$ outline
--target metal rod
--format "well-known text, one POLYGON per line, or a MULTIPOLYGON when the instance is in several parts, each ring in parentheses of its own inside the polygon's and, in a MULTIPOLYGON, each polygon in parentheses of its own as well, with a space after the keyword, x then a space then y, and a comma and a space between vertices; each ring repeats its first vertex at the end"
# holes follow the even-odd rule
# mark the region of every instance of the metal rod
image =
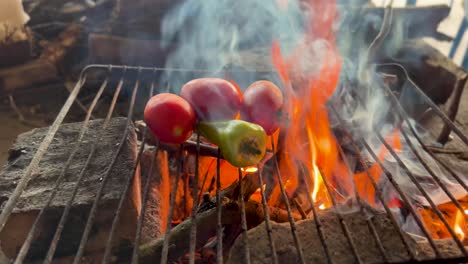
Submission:
MULTIPOLYGON (((421 146, 429 155, 446 169, 457 181, 468 193, 468 187, 462 179, 449 167, 434 155, 434 153, 427 147, 419 136, 410 120, 409 121, 408 115, 399 101, 388 86, 383 85, 382 87, 390 97, 392 103, 397 109, 397 113, 402 120, 407 124, 411 132, 421 146)), ((400 130, 408 143, 410 147, 416 155, 419 160, 426 169, 431 175, 438 184, 457 206, 457 207, 463 211, 463 209, 459 203, 448 190, 445 185, 441 183, 440 179, 430 168, 422 159, 418 152, 412 143, 407 136, 403 129, 400 130)), ((365 106, 361 97, 356 94, 356 98, 361 101, 361 105, 365 106)))
POLYGON ((8 219, 16 205, 17 201, 29 182, 34 176, 39 167, 39 164, 45 154, 53 139, 56 133, 76 98, 80 90, 86 81, 86 74, 84 73, 73 89, 64 105, 63 106, 52 125, 51 125, 47 134, 39 146, 35 154, 12 194, 11 194, 2 211, 0 215, 0 231, 2 231, 8 219))
POLYGON ((179 167, 178 165, 177 170, 172 189, 170 196, 170 202, 168 215, 166 224, 167 224, 165 233, 164 235, 163 246, 161 254, 161 259, 160 263, 163 264, 169 263, 168 262, 169 237, 172 225, 172 219, 175 202, 180 175, 184 166, 184 157, 183 159, 184 144, 180 145, 179 155, 178 155, 180 162, 179 167))
MULTIPOLYGON (((123 133, 119 147, 112 160, 106 172, 100 185, 87 220, 86 224, 79 247, 74 259, 73 264, 77 264, 80 263, 82 255, 83 255, 85 246, 89 237, 93 222, 96 215, 97 208, 105 186, 110 177, 112 169, 116 163, 117 159, 122 151, 125 145, 129 131, 129 126, 133 123, 132 119, 134 107, 136 96, 138 89, 138 82, 136 82, 133 91, 128 112, 127 121, 127 126, 123 133)), ((115 97, 112 99, 117 100, 117 98, 115 97)), ((111 113, 107 116, 110 117, 111 113)))
POLYGON ((334 208, 341 227, 346 238, 351 248, 351 250, 355 259, 357 263, 362 263, 362 261, 358 253, 355 245, 354 242, 351 237, 350 234, 349 230, 341 213, 338 212, 337 208, 337 204, 336 200, 333 195, 332 191, 327 179, 322 175, 324 175, 320 168, 319 169, 320 173, 322 177, 321 177, 324 184, 328 192, 334 208))
POLYGON ((399 157, 393 149, 385 140, 382 136, 380 132, 376 131, 374 132, 380 140, 402 168, 404 169, 411 180, 417 188, 429 203, 432 209, 437 215, 452 236, 456 243, 459 247, 460 250, 466 257, 468 254, 462 241, 458 237, 437 206, 428 194, 408 168, 405 164, 399 157))
POLYGON ((247 231, 247 227, 246 214, 245 207, 244 194, 242 180, 242 172, 240 167, 238 170, 239 193, 239 202, 241 209, 241 224, 242 230, 241 235, 243 239, 244 255, 244 263, 248 263, 247 264, 251 263, 250 256, 250 250, 247 231))
MULTIPOLYGON (((390 258, 388 256, 386 251, 383 246, 382 242, 379 237, 375 227, 372 221, 372 218, 366 217, 366 221, 370 231, 376 242, 379 250, 385 262, 388 263, 390 258)), ((359 194, 355 184, 351 184, 353 185, 353 191, 357 201, 359 205, 359 209, 362 214, 364 215, 368 212, 367 211, 364 206, 364 204, 359 194)), ((341 146, 339 144, 338 146, 338 150, 343 161, 347 169, 349 176, 350 176, 354 175, 350 168, 347 158, 341 146)))
POLYGON ((400 187, 393 177, 393 176, 386 168, 382 162, 376 154, 368 144, 364 138, 360 137, 360 141, 367 150, 374 160, 376 162, 377 162, 389 181, 398 193, 403 201, 406 205, 406 207, 410 212, 413 216, 417 224, 420 229, 424 234, 427 239, 437 258, 441 258, 441 254, 438 248, 416 211, 415 211, 413 206, 409 199, 401 189, 400 187))
MULTIPOLYGON (((403 233, 396 220, 394 215, 391 210, 386 203, 383 197, 383 195, 378 186, 376 182, 370 174, 369 167, 362 157, 361 152, 359 148, 349 132, 345 131, 348 137, 352 139, 351 144, 356 154, 359 161, 364 167, 365 172, 373 187, 375 191, 377 196, 381 202, 387 215, 398 234, 408 254, 412 260, 416 260, 414 252, 411 249, 409 242, 406 237, 403 233)), ((340 124, 344 125, 345 123, 334 107, 334 106, 330 104, 330 108, 340 123, 340 124)))
POLYGON ((409 76, 407 71, 406 70, 401 64, 395 63, 385 63, 381 64, 376 64, 379 66, 394 66, 398 67, 403 71, 405 75, 407 80, 421 97, 425 100, 438 116, 451 128, 453 132, 457 134, 460 139, 467 145, 468 145, 468 139, 463 133, 438 107, 421 89, 420 87, 415 84, 409 76))
MULTIPOLYGON (((62 232, 66 221, 68 217, 73 202, 78 191, 79 187, 81 183, 84 178, 85 173, 96 150, 97 143, 99 142, 99 138, 102 137, 103 131, 107 128, 108 122, 107 117, 103 122, 99 136, 94 140, 87 158, 87 160, 79 174, 77 181, 73 189, 72 194, 65 207, 58 224, 52 240, 49 246, 46 257, 43 263, 51 263, 62 232)), ((116 89, 114 93, 114 97, 117 97, 120 93, 121 89, 121 85, 119 84, 116 89)), ((115 101, 109 108, 108 112, 113 112, 115 107, 115 101)), ((123 82, 124 75, 121 78, 121 82, 123 82)), ((108 71, 111 72, 112 68, 108 71)))
MULTIPOLYGON (((145 147, 146 143, 146 137, 149 135, 147 127, 143 132, 142 139, 139 151, 133 169, 132 177, 129 177, 126 183, 124 190, 121 195, 116 213, 114 217, 108 239, 106 243, 105 251, 104 256, 102 262, 107 264, 110 260, 112 246, 112 242, 114 237, 115 231, 120 221, 120 217, 122 210, 124 204, 127 199, 128 191, 131 186, 140 163, 141 157, 145 147)), ((150 87, 149 97, 153 96, 154 90, 154 78, 150 87)))
POLYGON ((140 215, 139 214, 135 235, 134 244, 131 262, 133 264, 137 264, 139 255, 139 248, 141 237, 141 233, 144 219, 146 211, 146 205, 149 198, 149 192, 153 175, 154 168, 156 163, 156 159, 158 154, 159 149, 155 147, 153 156, 151 160, 151 164, 146 179, 144 186, 140 215))
POLYGON ((266 199, 265 192, 263 186, 263 179, 262 174, 263 168, 262 170, 260 166, 257 166, 258 170, 258 176, 260 192, 261 193, 262 205, 264 213, 265 225, 268 238, 270 246, 272 257, 272 262, 273 264, 277 264, 279 263, 277 254, 276 249, 275 243, 272 237, 272 230, 268 207, 266 199))
POLYGON ((66 172, 71 164, 82 143, 84 136, 88 130, 89 121, 92 115, 92 113, 96 105, 107 85, 108 79, 107 77, 96 94, 87 112, 85 119, 82 124, 76 144, 73 149, 62 170, 58 178, 56 179, 54 187, 51 194, 48 199, 45 206, 41 209, 34 222, 29 232, 27 237, 22 246, 16 258, 15 263, 22 263, 28 252, 31 244, 35 235, 41 219, 46 210, 49 208, 65 176, 66 172))
MULTIPOLYGON (((326 241, 323 233, 321 220, 320 219, 316 208, 315 207, 314 202, 312 199, 311 195, 306 195, 308 201, 311 207, 314 221, 320 241, 325 253, 327 261, 330 264, 334 263, 326 241)), ((310 186, 308 180, 306 176, 305 170, 303 166, 301 166, 302 171, 301 175, 307 190, 310 190, 310 186)))
POLYGON ((196 156, 195 171, 193 191, 192 199, 193 197, 192 212, 192 217, 191 215, 192 224, 190 230, 190 238, 189 259, 189 264, 195 264, 196 239, 197 233, 197 227, 196 229, 197 222, 198 200, 198 191, 199 173, 200 141, 200 136, 197 132, 197 149, 196 156))
MULTIPOLYGON (((453 98, 449 106, 448 112, 448 116, 450 120, 455 121, 458 111, 463 92, 466 88, 468 91, 468 76, 466 73, 464 77, 464 78, 458 80, 455 86, 455 88, 453 98)), ((437 139, 438 142, 444 145, 448 142, 451 131, 451 129, 449 125, 445 124, 437 139)))
MULTIPOLYGON (((154 67, 150 67, 128 66, 114 66, 113 64, 113 68, 117 69, 126 67, 129 70, 133 70, 140 69, 143 71, 155 71, 155 70, 159 72, 190 72, 211 73, 221 73, 225 71, 226 70, 220 69, 217 70, 203 69, 177 68, 154 67)), ((233 70, 229 70, 230 72, 239 73, 244 73, 242 72, 251 73, 274 73, 278 72, 276 70, 272 68, 273 69, 259 70, 251 70, 245 69, 241 70, 239 69, 233 70)), ((109 67, 107 65, 99 64, 91 64, 86 67, 85 70, 89 68, 105 68, 109 67)))
MULTIPOLYGON (((301 263, 305 264, 305 260, 300 241, 298 236, 297 233, 296 227, 289 202, 289 200, 285 191, 283 181, 282 183, 278 161, 276 155, 274 156, 274 160, 276 171, 276 175, 277 175, 281 193, 285 203, 287 210, 288 215, 288 219, 290 224, 291 231, 294 241, 298 254, 301 263)), ((273 153, 276 153, 275 148, 275 143, 273 138, 271 138, 271 142, 273 153)))
POLYGON ((221 171, 220 173, 221 152, 219 148, 218 149, 218 156, 216 162, 217 162, 216 177, 216 195, 217 217, 217 264, 223 264, 223 235, 222 214, 222 199, 223 199, 221 191, 221 171))
POLYGON ((71 196, 67 203, 63 212, 62 213, 60 220, 48 249, 46 257, 43 264, 48 264, 52 262, 57 246, 68 216, 71 209, 72 203, 78 191, 80 185, 83 179, 84 179, 85 173, 94 155, 96 149, 96 145, 94 143, 91 147, 91 149, 86 161, 79 175, 74 188, 71 196))

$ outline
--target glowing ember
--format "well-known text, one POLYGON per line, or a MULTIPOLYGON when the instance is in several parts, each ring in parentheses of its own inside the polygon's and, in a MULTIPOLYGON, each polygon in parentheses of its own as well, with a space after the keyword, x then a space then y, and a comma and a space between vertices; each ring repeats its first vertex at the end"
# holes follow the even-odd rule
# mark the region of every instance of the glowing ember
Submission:
POLYGON ((251 166, 249 167, 241 168, 241 172, 242 171, 246 173, 254 173, 258 171, 258 170, 257 166, 251 166))

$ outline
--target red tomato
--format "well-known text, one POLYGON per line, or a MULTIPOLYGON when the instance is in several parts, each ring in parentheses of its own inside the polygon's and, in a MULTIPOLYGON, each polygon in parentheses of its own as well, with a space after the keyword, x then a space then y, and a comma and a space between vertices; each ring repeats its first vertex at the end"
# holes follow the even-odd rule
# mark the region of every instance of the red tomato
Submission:
POLYGON ((205 121, 228 120, 234 119, 238 113, 242 102, 242 94, 239 88, 227 81, 219 78, 202 78, 200 79, 196 79, 189 82, 184 85, 181 90, 180 95, 190 103, 194 109, 199 119, 205 121))
POLYGON ((268 135, 272 134, 279 128, 281 110, 283 103, 283 96, 281 91, 276 85, 268 81, 262 80, 253 83, 248 87, 244 93, 242 110, 241 113, 241 119, 250 122, 255 123, 263 127, 263 128, 268 135))
POLYGON ((144 120, 156 138, 165 143, 180 144, 184 142, 191 136, 196 120, 195 112, 189 103, 178 95, 167 93, 162 93, 152 97, 147 103, 144 112, 144 120))

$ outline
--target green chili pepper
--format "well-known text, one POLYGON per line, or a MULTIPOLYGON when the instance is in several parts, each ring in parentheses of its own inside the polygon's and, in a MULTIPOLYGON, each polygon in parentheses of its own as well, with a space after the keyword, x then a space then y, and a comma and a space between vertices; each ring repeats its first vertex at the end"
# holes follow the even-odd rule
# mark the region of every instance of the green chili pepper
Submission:
POLYGON ((266 151, 266 146, 267 136, 264 130, 261 126, 241 120, 229 120, 231 121, 209 122, 200 122, 197 127, 199 133, 220 148, 222 154, 225 160, 237 167, 245 167, 258 164, 264 156, 266 151))

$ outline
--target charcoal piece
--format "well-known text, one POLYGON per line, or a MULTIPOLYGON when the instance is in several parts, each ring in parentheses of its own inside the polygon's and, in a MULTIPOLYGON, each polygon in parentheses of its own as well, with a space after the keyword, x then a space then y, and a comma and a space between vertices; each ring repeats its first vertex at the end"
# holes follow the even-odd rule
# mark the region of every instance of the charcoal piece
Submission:
MULTIPOLYGON (((86 161, 92 146, 96 144, 96 151, 87 169, 72 205, 70 213, 57 248, 56 256, 62 256, 71 255, 75 253, 79 244, 88 215, 99 187, 119 147, 123 132, 127 127, 127 118, 113 118, 106 129, 102 129, 103 120, 96 120, 90 121, 88 131, 85 135, 49 209, 45 212, 28 255, 28 260, 36 259, 44 256, 47 251, 66 203, 70 199, 78 177, 86 161)), ((40 210, 45 206, 55 184, 56 179, 60 174, 72 150, 78 143, 77 139, 82 123, 71 123, 61 125, 40 165, 38 170, 19 199, 6 225, 0 234, 0 238, 2 249, 8 257, 12 258, 17 254, 35 219, 40 210)), ((109 230, 121 195, 128 178, 132 176, 136 155, 136 136, 132 125, 129 129, 127 138, 114 166, 111 171, 100 201, 85 253, 102 250, 107 239, 109 230)), ((39 128, 19 135, 10 151, 10 156, 0 175, 0 199, 3 206, 24 173, 42 140, 48 132, 48 128, 39 128)), ((114 243, 120 243, 126 239, 132 239, 136 225, 137 209, 135 205, 140 199, 139 172, 138 166, 133 186, 125 203, 114 243)))
MULTIPOLYGON (((356 248, 363 263, 381 263, 385 262, 377 246, 377 242, 370 232, 366 220, 370 215, 355 212, 344 215, 344 219, 356 248)), ((329 210, 320 213, 320 218, 324 235, 333 263, 356 263, 352 251, 334 212, 329 210)), ((409 257, 397 232, 385 214, 374 212, 372 219, 384 248, 391 263, 409 261, 409 257)), ((301 243, 306 263, 328 263, 324 250, 317 232, 316 226, 313 219, 307 219, 296 223, 298 237, 301 243)), ((289 225, 288 223, 279 224, 272 222, 272 234, 275 244, 279 263, 300 263, 289 225)), ((272 263, 270 246, 264 223, 248 231, 251 263, 272 263)), ((418 259, 434 258, 427 246, 427 242, 417 243, 407 236, 411 248, 416 254, 418 259)), ((244 250, 242 240, 238 238, 230 252, 228 263, 242 263, 244 259, 244 250)), ((456 250, 456 244, 443 242, 441 249, 444 257, 456 257, 460 252, 456 250)))

